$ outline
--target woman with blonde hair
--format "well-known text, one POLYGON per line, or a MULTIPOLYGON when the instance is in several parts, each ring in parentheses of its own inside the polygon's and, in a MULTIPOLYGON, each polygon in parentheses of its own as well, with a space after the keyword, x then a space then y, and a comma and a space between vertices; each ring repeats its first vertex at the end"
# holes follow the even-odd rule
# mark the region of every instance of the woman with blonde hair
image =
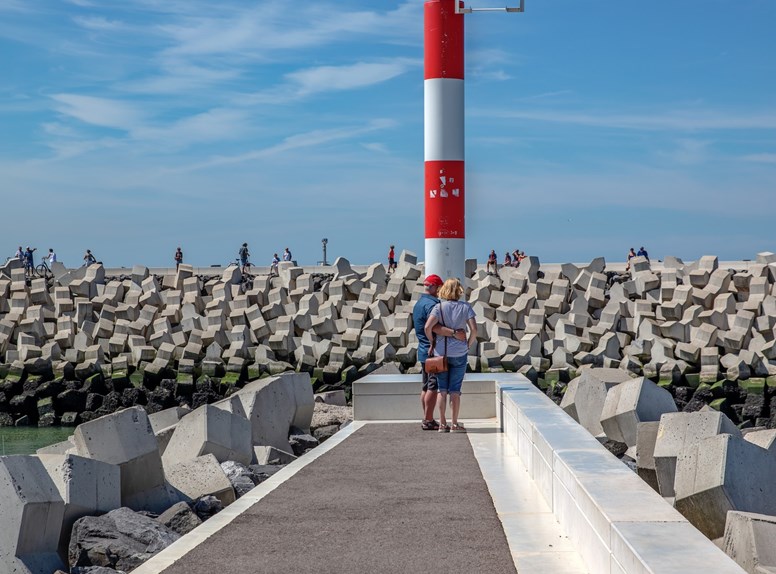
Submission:
POLYGON ((468 302, 459 300, 465 291, 457 278, 449 278, 436 293, 441 302, 434 307, 425 325, 424 331, 429 340, 432 340, 434 326, 438 324, 453 329, 453 337, 438 336, 434 339, 433 353, 438 356, 443 355, 447 357, 447 371, 438 373, 437 378, 438 392, 441 397, 440 410, 440 423, 439 432, 467 432, 458 419, 460 408, 461 388, 468 361, 468 349, 477 341, 477 329, 474 310, 468 302), (452 413, 452 428, 446 424, 446 404, 449 393, 452 413), (468 326, 468 337, 463 342, 455 337, 460 332, 465 332, 468 326))

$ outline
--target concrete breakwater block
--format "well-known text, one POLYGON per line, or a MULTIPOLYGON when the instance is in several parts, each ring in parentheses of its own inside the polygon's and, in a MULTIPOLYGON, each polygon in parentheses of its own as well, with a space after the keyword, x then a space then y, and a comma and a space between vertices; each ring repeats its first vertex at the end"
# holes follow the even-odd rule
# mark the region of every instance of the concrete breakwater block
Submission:
POLYGON ((600 368, 589 368, 582 371, 580 376, 570 381, 560 404, 563 409, 594 436, 598 436, 604 433, 600 420, 607 394, 611 388, 621 383, 631 380, 635 377, 628 372, 620 369, 600 368))
POLYGON ((728 510, 735 510, 768 514, 776 514, 776 483, 773 479, 776 474, 776 457, 774 453, 737 436, 729 434, 722 434, 700 440, 686 447, 677 459, 675 485, 675 506, 693 525, 711 539, 723 537, 728 510))
POLYGON ((2 523, 0 530, 0 568, 4 572, 18 574, 48 574, 65 567, 57 552, 64 513, 65 504, 57 488, 42 462, 36 456, 0 456, 0 519, 2 523))
POLYGON ((213 454, 219 462, 233 460, 248 465, 253 457, 251 438, 251 423, 244 417, 211 405, 203 405, 179 421, 162 457, 165 468, 189 461, 206 454, 213 454))
POLYGON ((606 435, 609 439, 624 443, 630 447, 637 446, 637 426, 639 422, 658 421, 663 413, 676 412, 677 408, 670 393, 649 380, 642 377, 619 384, 611 388, 607 394, 601 416, 601 425, 606 435))
POLYGON ((119 466, 70 454, 64 455, 39 455, 41 462, 48 472, 64 502, 64 512, 59 547, 60 555, 66 560, 71 530, 76 520, 84 516, 106 513, 121 506, 121 476, 119 466))
POLYGON ((156 433, 177 423, 182 417, 191 412, 191 408, 177 406, 154 413, 148 415, 149 420, 153 431, 156 433))
POLYGON ((704 411, 693 413, 665 413, 660 419, 659 427, 654 448, 654 462, 660 494, 665 497, 671 497, 675 496, 674 485, 677 457, 682 453, 684 449, 701 440, 718 434, 725 433, 741 437, 741 432, 723 413, 712 411, 704 411))
POLYGON ((726 554, 735 560, 747 573, 765 574, 776 572, 776 516, 736 511, 729 511, 727 519, 722 547, 726 554))
POLYGON ((292 426, 309 431, 315 404, 309 375, 305 374, 290 373, 249 383, 235 395, 240 399, 245 415, 250 422, 252 444, 258 446, 271 446, 286 452, 292 452, 288 439, 289 431, 292 426))
POLYGON ((182 501, 191 502, 204 496, 211 495, 219 499, 224 507, 235 501, 236 497, 231 482, 223 470, 219 462, 213 454, 206 454, 192 460, 178 463, 165 468, 166 477, 168 482, 182 501))
POLYGON ((164 473, 156 439, 146 412, 140 407, 132 407, 79 425, 75 430, 74 439, 77 455, 118 466, 121 474, 121 504, 130 508, 139 510, 162 511, 175 501, 170 499, 164 487, 164 473))

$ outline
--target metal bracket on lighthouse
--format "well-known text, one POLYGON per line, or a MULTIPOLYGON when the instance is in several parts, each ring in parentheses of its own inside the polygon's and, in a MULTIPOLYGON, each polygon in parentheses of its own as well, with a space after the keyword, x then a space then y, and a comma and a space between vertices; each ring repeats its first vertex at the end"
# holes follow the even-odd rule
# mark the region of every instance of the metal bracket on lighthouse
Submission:
POLYGON ((456 14, 466 14, 476 12, 497 12, 520 13, 525 12, 525 0, 520 0, 519 6, 513 7, 503 7, 481 8, 465 7, 465 3, 463 1, 455 3, 455 10, 456 14))

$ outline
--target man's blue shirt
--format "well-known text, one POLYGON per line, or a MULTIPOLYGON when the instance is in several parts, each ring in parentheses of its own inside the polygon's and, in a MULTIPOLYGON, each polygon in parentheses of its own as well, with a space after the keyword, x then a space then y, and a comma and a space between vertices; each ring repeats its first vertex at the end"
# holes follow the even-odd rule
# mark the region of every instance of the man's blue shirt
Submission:
POLYGON ((423 293, 413 308, 413 316, 414 326, 418 341, 418 360, 423 364, 428 357, 430 343, 425 334, 424 328, 427 320, 433 308, 439 303, 439 299, 428 294, 423 293))

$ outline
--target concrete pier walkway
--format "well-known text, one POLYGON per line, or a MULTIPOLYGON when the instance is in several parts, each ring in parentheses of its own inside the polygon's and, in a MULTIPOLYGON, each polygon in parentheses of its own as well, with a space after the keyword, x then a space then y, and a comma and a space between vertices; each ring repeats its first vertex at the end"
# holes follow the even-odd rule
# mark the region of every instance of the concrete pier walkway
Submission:
MULTIPOLYGON (((298 472, 162 571, 166 574, 270 572, 309 572, 324 573, 467 572, 516 573, 509 545, 467 434, 422 432, 417 424, 399 424, 369 424, 360 427, 343 442, 298 472)), ((492 432, 496 429, 471 429, 475 432, 492 432)))

